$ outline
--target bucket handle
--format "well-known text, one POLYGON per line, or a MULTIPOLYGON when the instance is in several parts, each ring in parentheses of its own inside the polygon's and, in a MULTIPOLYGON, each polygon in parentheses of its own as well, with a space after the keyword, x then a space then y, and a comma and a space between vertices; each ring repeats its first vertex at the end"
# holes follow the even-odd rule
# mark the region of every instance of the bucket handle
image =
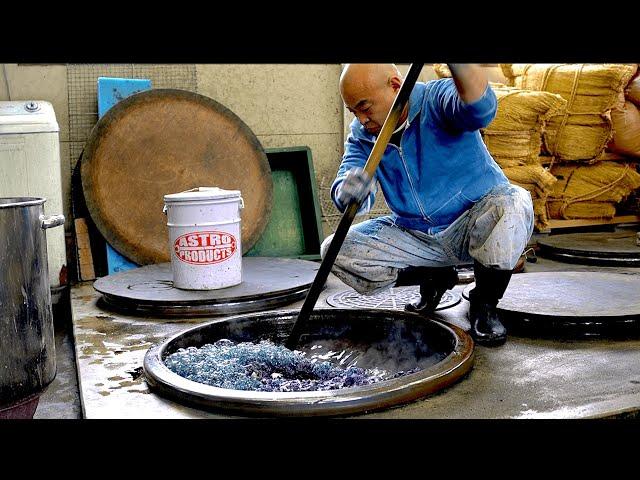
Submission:
POLYGON ((57 215, 49 215, 51 216, 39 215, 39 219, 41 223, 41 229, 47 229, 62 225, 64 224, 65 218, 61 213, 57 215))

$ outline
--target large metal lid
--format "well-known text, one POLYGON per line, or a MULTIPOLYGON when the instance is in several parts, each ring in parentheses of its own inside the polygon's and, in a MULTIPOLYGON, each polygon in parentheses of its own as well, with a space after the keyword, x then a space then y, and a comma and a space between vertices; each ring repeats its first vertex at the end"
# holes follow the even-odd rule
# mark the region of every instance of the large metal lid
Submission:
POLYGON ((636 243, 637 234, 636 229, 613 232, 602 232, 580 233, 553 235, 537 240, 540 248, 540 255, 570 263, 616 266, 631 266, 640 267, 640 247, 636 243))
POLYGON ((59 132, 59 126, 57 122, 52 104, 46 101, 38 100, 24 100, 20 101, 0 101, 0 134, 13 134, 36 133, 59 132))
POLYGON ((319 267, 318 263, 304 260, 269 257, 243 257, 242 262, 242 283, 226 288, 211 290, 184 290, 173 287, 173 275, 170 262, 145 266, 117 273, 100 278, 94 283, 94 288, 101 293, 106 304, 116 310, 137 314, 164 317, 184 317, 223 315, 234 313, 258 311, 292 303, 304 297, 312 284, 319 267))
MULTIPOLYGON (((506 323, 508 329, 513 326, 520 330, 531 332, 563 332, 580 335, 589 334, 620 333, 637 332, 640 322, 640 275, 599 271, 550 271, 544 272, 525 273, 514 275, 497 307, 506 323)), ((469 300, 469 293, 476 286, 473 282, 463 291, 463 297, 469 300)))
POLYGON ((119 102, 101 118, 92 131, 86 144, 81 165, 82 184, 88 210, 99 231, 116 250, 131 260, 143 265, 170 261, 166 217, 163 213, 165 195, 186 191, 200 185, 214 185, 218 188, 241 191, 245 206, 241 213, 241 232, 243 253, 249 250, 261 236, 268 222, 271 210, 273 185, 267 156, 256 136, 242 120, 227 108, 210 98, 187 91, 171 89, 156 89, 135 94, 119 102))

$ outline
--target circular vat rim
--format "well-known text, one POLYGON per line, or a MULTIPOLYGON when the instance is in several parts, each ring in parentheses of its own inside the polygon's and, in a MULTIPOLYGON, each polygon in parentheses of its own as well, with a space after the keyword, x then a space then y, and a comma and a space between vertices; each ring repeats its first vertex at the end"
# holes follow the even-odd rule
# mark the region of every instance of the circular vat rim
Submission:
MULTIPOLYGON (((182 404, 194 405, 222 413, 250 416, 270 416, 285 417, 308 416, 331 416, 363 413, 395 407, 420 399, 454 384, 470 371, 474 362, 474 342, 470 335, 457 326, 411 313, 399 311, 392 312, 397 317, 430 322, 455 341, 452 349, 446 357, 434 365, 414 373, 364 386, 325 391, 287 392, 267 392, 224 389, 189 380, 171 371, 163 362, 164 354, 173 343, 182 337, 192 335, 199 330, 204 330, 212 324, 237 320, 296 319, 300 310, 278 310, 266 312, 233 316, 219 319, 187 329, 150 348, 145 355, 143 366, 145 378, 151 389, 182 404)), ((310 320, 317 314, 382 316, 391 312, 378 309, 361 309, 315 309, 310 320)))

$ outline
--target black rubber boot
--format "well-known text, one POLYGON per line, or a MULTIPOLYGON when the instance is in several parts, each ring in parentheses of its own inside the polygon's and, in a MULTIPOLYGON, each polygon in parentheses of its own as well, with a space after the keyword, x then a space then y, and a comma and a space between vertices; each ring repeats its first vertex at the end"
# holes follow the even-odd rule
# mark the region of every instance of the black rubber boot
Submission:
POLYGON ((507 332, 499 317, 497 305, 506 290, 512 274, 512 270, 500 270, 485 267, 478 262, 474 262, 474 272, 476 287, 469 292, 470 306, 468 317, 471 325, 470 334, 478 344, 489 346, 498 346, 505 343, 507 336, 507 332))
POLYGON ((426 315, 434 312, 446 290, 453 288, 458 282, 458 276, 455 267, 409 267, 399 273, 396 286, 420 285, 420 298, 418 301, 409 303, 405 306, 405 311, 426 315))

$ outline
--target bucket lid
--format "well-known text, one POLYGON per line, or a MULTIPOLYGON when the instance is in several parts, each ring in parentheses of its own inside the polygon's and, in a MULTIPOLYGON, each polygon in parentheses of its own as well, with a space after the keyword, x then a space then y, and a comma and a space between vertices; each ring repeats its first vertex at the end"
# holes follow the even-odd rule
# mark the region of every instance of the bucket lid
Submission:
POLYGON ((165 195, 164 198, 165 202, 174 202, 200 200, 213 200, 229 198, 239 198, 242 193, 238 190, 225 190, 218 187, 197 187, 183 192, 165 195))

